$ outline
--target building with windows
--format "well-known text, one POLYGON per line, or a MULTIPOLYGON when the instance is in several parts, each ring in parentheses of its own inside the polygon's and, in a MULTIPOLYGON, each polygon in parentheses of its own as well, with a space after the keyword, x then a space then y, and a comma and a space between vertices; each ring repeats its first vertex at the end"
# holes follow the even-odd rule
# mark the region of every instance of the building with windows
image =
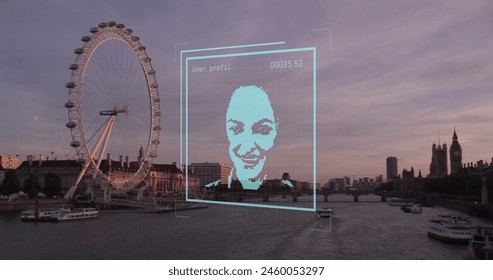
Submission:
POLYGON ((45 178, 48 174, 54 174, 60 177, 61 183, 61 190, 62 194, 66 193, 70 187, 74 184, 83 167, 80 161, 72 160, 44 160, 42 156, 38 159, 31 155, 30 154, 25 161, 17 168, 17 173, 21 188, 24 187, 25 183, 29 176, 33 175, 37 177, 42 190, 44 188, 45 178))
POLYGON ((210 183, 220 180, 221 184, 228 184, 228 177, 233 167, 220 163, 211 163, 205 162, 207 163, 191 163, 191 168, 192 172, 199 180, 200 187, 210 183))
MULTIPOLYGON (((17 173, 22 188, 28 177, 35 174, 42 189, 43 188, 46 175, 51 173, 61 177, 62 194, 65 194, 76 181, 83 168, 82 163, 77 160, 45 160, 41 157, 38 159, 31 155, 17 168, 17 173)), ((185 173, 176 166, 176 162, 171 164, 153 164, 147 177, 147 185, 154 195, 185 194, 185 181, 185 173)), ((107 157, 101 161, 100 170, 113 181, 118 182, 122 182, 130 179, 139 168, 140 164, 139 159, 136 161, 130 161, 129 157, 120 155, 118 160, 112 160, 109 153, 107 157)), ((189 187, 189 192, 197 192, 199 184, 198 180, 190 170, 188 183, 189 187)))
POLYGON ((7 170, 13 170, 17 169, 20 163, 19 158, 19 156, 4 155, 0 155, 0 169, 7 170))
MULTIPOLYGON (((180 170, 176 165, 176 162, 171 164, 153 164, 150 171, 148 175, 148 184, 152 191, 154 195, 160 196, 164 195, 175 194, 183 195, 186 191, 186 178, 184 170, 180 170)), ((193 194, 198 191, 199 183, 199 179, 189 170, 188 182, 189 194, 193 194)))
POLYGON ((123 155, 120 155, 118 161, 112 159, 110 154, 107 154, 107 158, 102 160, 99 168, 103 174, 104 174, 113 181, 117 183, 122 183, 130 179, 138 170, 140 166, 139 161, 130 161, 129 157, 125 155, 125 161, 123 155))

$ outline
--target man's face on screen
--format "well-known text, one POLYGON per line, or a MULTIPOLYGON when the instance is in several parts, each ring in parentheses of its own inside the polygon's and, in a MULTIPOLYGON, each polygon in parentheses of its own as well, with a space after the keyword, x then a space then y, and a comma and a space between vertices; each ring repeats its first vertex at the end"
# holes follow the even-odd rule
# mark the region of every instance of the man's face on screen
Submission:
POLYGON ((277 123, 268 96, 262 89, 255 86, 246 86, 236 89, 231 98, 226 114, 226 130, 229 143, 229 154, 234 164, 236 175, 240 181, 243 181, 257 178, 262 170, 266 161, 267 153, 274 145, 274 141, 277 135, 277 123))

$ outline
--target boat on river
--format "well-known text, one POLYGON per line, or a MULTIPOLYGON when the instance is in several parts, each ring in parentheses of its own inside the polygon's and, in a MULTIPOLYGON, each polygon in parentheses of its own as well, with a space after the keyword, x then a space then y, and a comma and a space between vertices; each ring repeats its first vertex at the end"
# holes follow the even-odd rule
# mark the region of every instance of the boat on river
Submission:
POLYGON ((333 218, 334 216, 334 211, 332 209, 328 208, 319 208, 316 210, 316 214, 317 218, 333 218))
POLYGON ((422 208, 420 204, 414 203, 412 204, 407 204, 401 207, 401 210, 406 213, 411 213, 418 214, 422 213, 422 208))
POLYGON ((46 222, 50 221, 51 217, 57 215, 58 215, 62 212, 67 210, 69 209, 61 207, 59 208, 46 208, 34 209, 36 208, 29 209, 22 211, 21 216, 21 222, 46 222))
POLYGON ((443 214, 433 217, 429 222, 427 235, 433 238, 440 240, 444 242, 458 244, 468 244, 471 237, 471 232, 472 222, 469 216, 443 214))
POLYGON ((422 206, 420 204, 416 203, 415 203, 411 206, 410 211, 410 213, 417 214, 423 213, 422 212, 422 206))
POLYGON ((58 222, 75 221, 80 220, 97 219, 99 216, 99 211, 94 208, 79 208, 77 209, 69 210, 69 209, 61 212, 60 214, 52 216, 50 219, 50 222, 58 222))

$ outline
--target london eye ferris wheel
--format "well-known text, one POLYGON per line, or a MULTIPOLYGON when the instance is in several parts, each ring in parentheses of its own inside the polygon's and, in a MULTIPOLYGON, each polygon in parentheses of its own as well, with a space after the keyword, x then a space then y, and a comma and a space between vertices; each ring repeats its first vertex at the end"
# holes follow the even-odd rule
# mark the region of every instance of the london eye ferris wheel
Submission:
POLYGON ((68 90, 68 101, 64 104, 68 111, 68 121, 65 126, 70 129, 72 137, 70 145, 75 149, 78 157, 83 163, 83 169, 76 182, 65 196, 72 197, 84 175, 91 176, 98 186, 127 191, 146 184, 145 179, 157 154, 159 140, 161 111, 159 93, 154 70, 145 48, 140 42, 140 38, 122 24, 111 21, 102 23, 90 29, 91 35, 81 37, 83 43, 80 48, 75 49, 76 59, 69 67, 71 74, 70 81, 65 85, 68 90), (125 170, 125 176, 115 176, 101 170, 101 163, 106 159, 111 166, 111 157, 119 157, 120 161, 117 167, 113 166, 113 170, 125 170), (130 164, 129 158, 137 159, 130 164), (126 160, 123 164, 123 156, 126 160))

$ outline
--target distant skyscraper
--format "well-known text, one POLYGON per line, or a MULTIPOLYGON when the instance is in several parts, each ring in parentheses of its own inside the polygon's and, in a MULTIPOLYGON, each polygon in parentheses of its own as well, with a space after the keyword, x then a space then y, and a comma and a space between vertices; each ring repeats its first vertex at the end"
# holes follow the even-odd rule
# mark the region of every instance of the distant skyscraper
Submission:
POLYGON ((429 177, 432 178, 440 178, 445 177, 448 173, 447 151, 447 147, 446 144, 440 145, 433 144, 432 147, 432 159, 430 165, 430 173, 429 177))
POLYGON ((392 156, 388 157, 387 157, 386 163, 387 173, 387 180, 392 180, 396 177, 398 176, 398 171, 397 158, 392 156))
POLYGON ((450 160, 451 174, 457 174, 461 172, 462 166, 462 150, 460 144, 459 144, 457 135, 455 129, 454 130, 454 135, 453 133, 452 143, 450 147, 450 160))

